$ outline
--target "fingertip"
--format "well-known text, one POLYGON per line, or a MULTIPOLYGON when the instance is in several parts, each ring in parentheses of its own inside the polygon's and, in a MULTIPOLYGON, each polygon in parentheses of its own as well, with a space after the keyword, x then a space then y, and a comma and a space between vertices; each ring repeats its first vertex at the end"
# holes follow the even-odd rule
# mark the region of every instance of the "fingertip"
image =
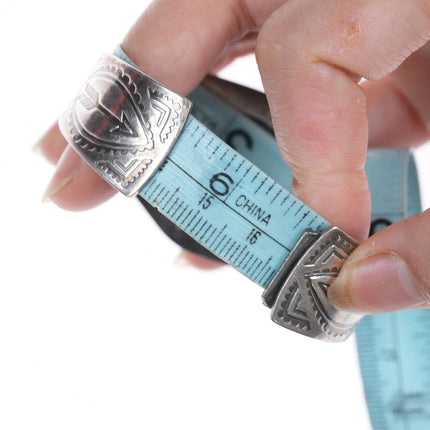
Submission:
POLYGON ((390 252, 374 256, 348 264, 341 272, 339 276, 328 290, 328 298, 334 306, 350 312, 369 314, 399 311, 414 308, 426 304, 425 296, 406 262, 394 252, 390 252))
POLYGON ((338 277, 329 289, 328 294, 329 301, 336 307, 346 310, 363 313, 372 313, 389 312, 417 308, 430 307, 430 268, 428 264, 428 256, 430 252, 429 242, 425 238, 429 237, 430 225, 430 209, 422 213, 393 224, 377 232, 360 245, 345 262, 338 277))
POLYGON ((207 258, 194 253, 183 249, 178 256, 176 260, 176 265, 181 267, 185 267, 192 266, 202 270, 212 270, 217 269, 223 266, 221 262, 213 260, 207 258))

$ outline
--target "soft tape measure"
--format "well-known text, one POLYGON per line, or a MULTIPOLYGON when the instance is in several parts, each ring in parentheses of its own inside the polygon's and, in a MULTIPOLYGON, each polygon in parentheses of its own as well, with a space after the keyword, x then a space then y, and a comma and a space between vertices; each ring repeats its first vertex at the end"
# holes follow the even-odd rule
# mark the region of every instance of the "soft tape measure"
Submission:
MULTIPOLYGON (((423 309, 366 316, 357 328, 356 335, 361 370, 369 413, 374 430, 422 430, 430 428, 430 309, 423 309)), ((394 157, 394 153, 388 153, 380 161, 379 182, 375 181, 375 172, 369 169, 368 173, 373 206, 371 234, 403 218, 421 213, 421 207, 417 172, 413 157, 405 153, 403 175, 392 175, 389 157, 394 157), (387 183, 392 183, 392 197, 382 191, 387 183)))
MULTIPOLYGON (((343 340, 359 321, 360 317, 336 310, 326 301, 326 291, 344 261, 357 244, 339 229, 331 228, 328 222, 289 193, 292 178, 291 173, 281 158, 272 134, 266 129, 233 109, 205 88, 198 89, 192 96, 197 107, 194 113, 200 120, 188 115, 189 103, 130 66, 131 62, 121 50, 115 52, 128 63, 108 56, 101 61, 61 121, 61 128, 67 139, 102 176, 122 192, 130 195, 136 192, 171 222, 218 257, 234 266, 249 278, 265 287, 264 300, 272 309, 272 318, 278 323, 301 333, 330 340, 343 340)), ((385 192, 378 194, 372 224, 374 228, 396 221, 406 216, 406 193, 400 193, 409 178, 416 185, 414 166, 406 150, 389 151, 379 150, 369 156, 367 171, 373 183, 384 188, 385 192), (399 178, 399 182, 392 181, 394 175, 399 178)), ((375 428, 397 428, 388 421, 389 427, 377 427, 383 420, 371 411, 386 407, 385 400, 399 394, 392 392, 392 385, 367 383, 380 374, 378 367, 376 374, 363 370, 369 407, 375 428)), ((372 345, 379 346, 382 331, 364 330, 362 337, 375 340, 360 351, 361 364, 376 355, 377 361, 382 359, 372 345)), ((425 398, 427 392, 421 386, 413 394, 417 399, 425 398)), ((428 352, 415 357, 425 367, 428 352)), ((415 202, 409 208, 410 215, 420 209, 415 202)), ((427 312, 423 311, 421 319, 428 318, 427 312)), ((411 326, 406 322, 405 329, 411 326)))
MULTIPOLYGON (((374 430, 422 430, 430 428, 430 310, 425 309, 366 316, 357 328, 356 333, 360 364, 369 412, 374 430)), ((418 178, 413 156, 406 150, 379 149, 370 151, 366 168, 371 190, 372 202, 372 213, 371 234, 406 217, 412 216, 421 212, 418 178)), ((257 132, 255 122, 251 121, 202 86, 189 96, 194 103, 193 114, 248 158, 265 171, 275 174, 277 181, 290 189, 292 178, 291 172, 285 169, 276 144, 270 133, 263 138, 264 131, 257 132)))

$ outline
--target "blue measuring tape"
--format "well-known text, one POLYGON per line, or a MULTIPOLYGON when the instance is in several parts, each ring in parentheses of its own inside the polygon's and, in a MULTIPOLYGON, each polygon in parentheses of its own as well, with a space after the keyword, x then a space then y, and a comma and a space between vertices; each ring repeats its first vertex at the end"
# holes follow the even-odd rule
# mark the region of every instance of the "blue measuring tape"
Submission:
MULTIPOLYGON (((346 258, 354 246, 337 230, 328 247, 319 244, 317 253, 313 247, 330 227, 329 223, 291 194, 292 174, 282 159, 273 136, 269 131, 234 109, 206 88, 199 87, 191 95, 195 108, 163 162, 139 190, 139 195, 177 226, 222 260, 232 265, 250 279, 271 291, 286 264, 310 267, 309 257, 291 262, 291 257, 312 246, 312 257, 322 256, 329 261, 335 255, 346 258), (324 254, 327 249, 332 249, 336 240, 335 254, 324 254)), ((360 359, 368 406, 374 429, 427 429, 430 423, 429 396, 430 365, 425 358, 430 356, 430 345, 424 333, 430 324, 430 313, 426 310, 390 315, 366 317, 357 332, 360 359), (414 348, 418 351, 413 355, 407 353, 414 348)), ((121 103, 129 97, 129 109, 135 109, 131 74, 119 63, 98 68, 98 73, 87 85, 63 121, 62 132, 81 154, 89 148, 94 154, 92 122, 80 125, 80 118, 90 112, 105 116, 103 121, 114 123, 108 133, 117 133, 122 126, 129 138, 137 136, 136 128, 149 124, 147 134, 158 128, 164 133, 177 125, 166 120, 177 105, 172 102, 170 110, 165 108, 173 96, 160 97, 152 109, 158 112, 155 119, 147 117, 134 127, 127 115, 126 109, 118 111, 99 99, 98 92, 110 82, 107 92, 120 94, 121 103)), ((372 204, 372 230, 376 230, 420 211, 418 184, 413 156, 406 150, 378 150, 369 151, 366 169, 371 186, 372 204)), ((341 338, 349 333, 344 327, 354 326, 353 317, 338 315, 334 324, 324 320, 327 305, 321 304, 327 276, 336 276, 328 268, 308 276, 306 282, 317 285, 309 296, 302 293, 294 279, 281 285, 281 305, 289 311, 285 325, 302 332, 310 331, 308 310, 303 304, 312 298, 321 329, 326 335, 341 338)), ((134 166, 149 165, 152 160, 106 161, 117 149, 105 141, 101 153, 105 158, 101 164, 116 181, 127 187, 139 173, 134 166), (127 172, 120 182, 115 171, 127 172)), ((116 55, 132 65, 127 56, 118 48, 116 55)), ((145 150, 130 150, 134 155, 145 150)))
MULTIPOLYGON (((424 309, 377 315, 366 316, 356 330, 356 335, 362 376, 368 408, 374 430, 429 430, 430 423, 430 310, 424 309)), ((414 159, 411 153, 405 149, 371 149, 368 154, 366 172, 369 180, 372 202, 372 217, 371 230, 372 234, 385 227, 410 216, 421 213, 421 207, 417 172, 414 159)), ((256 124, 240 114, 204 88, 199 88, 190 95, 195 107, 193 113, 203 122, 214 129, 219 136, 228 141, 233 135, 236 140, 234 144, 236 149, 287 188, 291 189, 292 173, 285 166, 273 137, 262 129, 258 130, 256 124), (258 143, 255 148, 249 145, 249 141, 258 143)))
MULTIPOLYGON (((421 430, 430 429, 430 309, 422 309, 366 316, 356 330, 356 336, 362 376, 368 408, 374 430, 421 430)), ((405 156, 405 178, 393 177, 386 165, 381 168, 386 172, 384 179, 393 182, 404 180, 404 185, 398 184, 406 197, 404 201, 402 197, 392 199, 382 198, 375 183, 371 188, 372 202, 377 198, 384 199, 377 206, 378 212, 372 225, 376 229, 383 227, 385 223, 395 222, 404 217, 412 216, 421 212, 418 181, 414 158, 405 156), (397 218, 395 212, 397 206, 397 218)), ((370 171, 369 180, 373 179, 370 171)), ((388 154, 389 158, 395 154, 388 154)), ((384 161, 389 163, 385 157, 384 161)))

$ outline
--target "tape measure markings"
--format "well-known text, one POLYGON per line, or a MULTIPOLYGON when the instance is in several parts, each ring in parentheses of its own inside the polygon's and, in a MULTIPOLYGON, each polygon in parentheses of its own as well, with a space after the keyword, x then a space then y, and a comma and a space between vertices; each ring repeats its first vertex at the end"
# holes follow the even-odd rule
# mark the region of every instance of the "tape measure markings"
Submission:
MULTIPOLYGON (((368 407, 374 430, 428 430, 430 419, 430 381, 430 343, 429 339, 430 327, 430 310, 419 310, 387 315, 375 315, 366 317, 357 329, 357 340, 361 366, 368 407)), ((369 153, 366 168, 368 174, 372 197, 372 220, 376 229, 404 219, 406 215, 410 216, 421 212, 417 174, 413 158, 407 151, 391 151, 384 149, 373 149, 369 153)), ((270 164, 280 158, 273 137, 269 138, 268 133, 256 130, 254 124, 246 118, 236 114, 235 129, 245 128, 250 136, 258 141, 254 136, 262 136, 261 141, 264 146, 265 158, 252 151, 249 146, 240 146, 240 153, 261 167, 268 166, 267 172, 276 173, 274 168, 270 168, 270 164)), ((207 117, 221 135, 226 136, 229 132, 228 127, 223 129, 222 124, 217 122, 217 114, 221 123, 226 111, 231 109, 228 105, 215 107, 222 113, 210 113, 212 101, 204 103, 206 95, 204 89, 197 92, 196 110, 205 110, 204 114, 197 112, 199 117, 207 117)), ((281 204, 288 203, 283 215, 293 210, 296 204, 288 202, 290 195, 281 197, 280 191, 273 196, 273 201, 278 200, 281 204)), ((291 178, 286 175, 279 180, 288 188, 291 178)), ((258 145, 254 145, 254 149, 258 149, 258 145)), ((257 173, 254 182, 259 177, 257 173)))
POLYGON ((223 145, 217 136, 201 127, 198 122, 191 117, 187 122, 180 138, 185 140, 180 144, 175 145, 158 171, 142 189, 139 194, 191 236, 259 284, 267 286, 298 239, 291 237, 291 231, 297 230, 297 238, 305 228, 324 230, 330 225, 316 213, 305 206, 277 183, 233 149, 226 147, 222 153, 218 149, 223 145), (218 214, 221 209, 218 205, 224 205, 228 210, 229 216, 227 222, 220 222, 218 214), (225 233, 213 239, 214 235, 221 230, 225 233), (193 135, 192 145, 186 142, 193 135), (260 246, 249 249, 258 242, 260 246), (293 225, 289 230, 286 225, 293 225))
POLYGON ((375 315, 364 318, 357 331, 357 341, 361 368, 368 406, 374 430, 398 429, 405 430, 428 430, 430 418, 430 363, 428 359, 430 352, 429 334, 430 330, 430 313, 428 309, 423 309, 390 314, 375 315))
MULTIPOLYGON (((193 209, 187 204, 176 219, 177 223, 209 248, 214 250, 220 257, 231 262, 234 265, 240 267, 244 270, 251 272, 250 275, 261 283, 268 283, 275 273, 277 269, 273 269, 269 274, 271 267, 267 268, 272 260, 271 256, 265 261, 249 251, 247 245, 243 246, 226 234, 222 235, 224 231, 228 228, 228 224, 223 225, 215 238, 212 240, 218 229, 211 223, 202 235, 198 237, 203 228, 203 224, 198 231, 194 231, 203 219, 201 212, 193 209)), ((177 214, 178 209, 184 205, 184 201, 175 200, 174 204, 170 206, 169 210, 165 212, 167 216, 173 210, 173 215, 177 214), (177 207, 175 209, 175 202, 177 207)), ((154 198, 154 191, 151 193, 153 197, 147 199, 157 205, 157 197, 165 190, 162 188, 154 198)), ((156 179, 154 178, 153 184, 149 185, 149 190, 157 183, 156 179)), ((161 211, 166 208, 160 207, 161 211)), ((154 189, 158 189, 158 184, 154 189)))
MULTIPOLYGON (((240 213, 233 207, 226 202, 227 198, 223 200, 218 197, 217 195, 211 194, 218 200, 226 206, 232 211, 242 218, 256 229, 260 229, 261 228, 251 221, 242 214, 240 213)), ((169 158, 170 163, 171 162, 185 175, 195 182, 208 193, 212 192, 187 172, 179 165, 169 158)), ((265 232, 261 231, 269 238, 275 242, 287 251, 290 252, 291 250, 281 243, 276 239, 265 232)), ((193 234, 195 226, 189 230, 191 224, 194 219, 185 227, 187 232, 192 236, 194 236, 193 234)), ((165 208, 161 207, 161 202, 159 202, 160 208, 163 212, 165 208)), ((156 197, 154 200, 157 201, 156 197)), ((200 212, 197 213, 200 214, 200 212)))
MULTIPOLYGON (((206 90, 195 91, 191 98, 197 99, 200 108, 193 112, 220 136, 214 135, 191 116, 163 165, 156 164, 158 170, 141 190, 141 196, 193 237, 260 285, 267 286, 301 235, 310 226, 324 232, 329 226, 316 212, 304 210, 299 201, 280 186, 291 189, 292 174, 282 160, 272 134, 229 107, 206 90), (240 151, 240 155, 225 144, 222 139, 240 151), (264 172, 270 172, 273 183, 264 172)), ((430 310, 404 312, 394 315, 386 314, 367 317, 357 332, 360 357, 369 410, 375 430, 428 430, 430 419, 430 346, 428 338, 430 310)), ((420 211, 417 175, 413 159, 405 150, 377 151, 370 151, 366 167, 374 206, 379 219, 372 218, 374 230, 420 211), (393 172, 401 172, 404 176, 393 176, 393 172)), ((126 61, 131 62, 119 48, 116 53, 126 61)), ((70 140, 74 142, 69 123, 65 118, 70 140)), ((124 191, 133 190, 131 182, 124 191)), ((98 161, 85 154, 90 162, 98 161)))

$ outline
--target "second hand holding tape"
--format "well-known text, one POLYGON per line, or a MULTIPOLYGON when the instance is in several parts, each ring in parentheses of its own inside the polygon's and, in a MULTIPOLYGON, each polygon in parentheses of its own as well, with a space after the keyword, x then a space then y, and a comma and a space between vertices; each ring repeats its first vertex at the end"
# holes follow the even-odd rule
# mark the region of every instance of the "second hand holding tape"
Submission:
POLYGON ((89 164, 107 181, 119 191, 128 196, 138 194, 180 228, 221 259, 232 265, 247 277, 265 288, 264 302, 272 308, 272 319, 283 326, 311 337, 340 342, 349 335, 360 320, 359 315, 339 311, 328 303, 326 295, 328 287, 337 275, 343 262, 357 245, 356 241, 338 228, 334 227, 269 176, 237 152, 190 114, 191 102, 169 90, 134 67, 124 53, 116 50, 123 60, 115 56, 103 56, 76 98, 60 120, 60 128, 66 139, 89 164))
MULTIPOLYGON (((128 195, 138 194, 157 208, 150 210, 159 223, 162 216, 165 231, 181 244, 184 238, 177 238, 188 232, 188 248, 212 255, 190 237, 200 242, 217 256, 236 267, 249 278, 265 287, 264 302, 272 308, 272 318, 282 325, 305 335, 339 342, 348 336, 360 320, 360 316, 337 311, 326 301, 326 289, 337 274, 342 263, 356 245, 355 241, 326 221, 290 193, 292 175, 280 156, 270 125, 270 116, 263 95, 223 82, 217 89, 217 79, 209 83, 210 90, 200 87, 190 96, 197 105, 193 112, 200 121, 189 115, 191 103, 138 71, 121 49, 117 49, 116 57, 108 56, 102 59, 60 122, 62 131, 68 141, 96 171, 116 188, 128 195), (248 113, 251 104, 255 107, 252 121, 241 113, 248 113)), ((366 317, 365 323, 358 327, 358 344, 368 407, 375 430, 425 430, 430 420, 428 380, 430 373, 428 339, 418 328, 430 325, 430 315, 427 309, 366 317)), ((366 168, 372 197, 372 232, 421 211, 416 168, 412 155, 405 149, 378 149, 369 151, 366 168)))
MULTIPOLYGON (((106 56, 101 59, 78 95, 60 121, 60 128, 67 140, 96 171, 117 190, 128 196, 139 195, 177 226, 219 258, 233 266, 250 279, 264 287, 263 300, 272 310, 272 319, 283 326, 311 337, 333 341, 343 341, 353 330, 361 319, 360 315, 339 311, 327 302, 327 289, 338 274, 342 264, 358 243, 339 228, 333 226, 292 194, 282 177, 282 171, 291 176, 286 165, 276 175, 276 181, 236 151, 190 114, 191 102, 166 88, 138 70, 121 50, 117 49, 116 56, 106 56)), ((275 147, 273 136, 263 129, 254 125, 254 135, 271 147, 275 147)), ((404 159, 404 152, 392 151, 393 166, 388 169, 392 173, 397 161, 404 159)), ((375 165, 374 172, 380 171, 380 165, 375 165)))

